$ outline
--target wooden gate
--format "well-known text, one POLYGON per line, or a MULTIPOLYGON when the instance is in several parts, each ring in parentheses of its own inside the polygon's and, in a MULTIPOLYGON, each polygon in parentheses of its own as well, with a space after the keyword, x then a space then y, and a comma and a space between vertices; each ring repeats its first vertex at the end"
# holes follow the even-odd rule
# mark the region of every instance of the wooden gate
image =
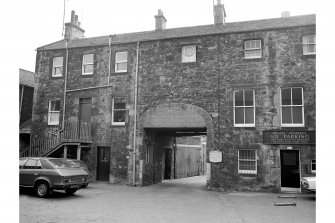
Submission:
POLYGON ((199 176, 202 173, 203 169, 202 157, 201 152, 201 148, 197 147, 198 148, 190 147, 183 147, 181 148, 177 148, 176 151, 176 166, 175 164, 176 172, 176 177, 177 179, 182 178, 195 176, 199 176))

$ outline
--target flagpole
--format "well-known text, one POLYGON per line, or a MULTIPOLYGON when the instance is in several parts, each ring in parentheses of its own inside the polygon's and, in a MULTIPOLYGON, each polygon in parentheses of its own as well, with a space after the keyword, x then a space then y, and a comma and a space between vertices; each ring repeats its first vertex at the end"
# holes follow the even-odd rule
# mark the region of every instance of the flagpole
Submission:
POLYGON ((62 32, 62 36, 64 36, 64 29, 65 23, 64 25, 65 19, 65 1, 67 0, 64 0, 63 11, 63 23, 62 32))

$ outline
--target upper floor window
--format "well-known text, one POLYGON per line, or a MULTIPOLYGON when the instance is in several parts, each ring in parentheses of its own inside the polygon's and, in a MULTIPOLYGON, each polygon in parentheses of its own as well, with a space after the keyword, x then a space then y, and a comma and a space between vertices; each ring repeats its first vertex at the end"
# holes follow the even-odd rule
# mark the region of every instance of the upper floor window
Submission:
POLYGON ((182 63, 196 62, 196 45, 187 45, 182 47, 182 63))
POLYGON ((125 125, 126 109, 126 98, 124 97, 114 97, 112 103, 112 125, 125 125))
POLYGON ((63 57, 54 57, 53 59, 52 76, 53 77, 59 77, 63 75, 63 57))
POLYGON ((83 55, 82 70, 82 75, 89 75, 93 74, 93 62, 94 54, 85 54, 83 55))
POLYGON ((315 34, 311 34, 307 35, 303 35, 302 39, 303 43, 303 54, 306 55, 311 55, 316 54, 316 38, 315 34))
POLYGON ((257 174, 257 166, 256 151, 254 150, 238 150, 238 173, 249 174, 257 174))
POLYGON ((255 125, 255 105, 254 90, 235 90, 234 93, 234 126, 237 127, 254 127, 255 125))
POLYGON ((49 103, 48 120, 48 125, 57 125, 59 124, 60 110, 60 100, 50 100, 49 103))
POLYGON ((127 51, 124 51, 120 52, 116 52, 115 57, 115 72, 127 72, 127 63, 128 65, 127 61, 128 53, 127 51))
POLYGON ((261 44, 261 40, 248 40, 244 42, 245 46, 244 48, 245 50, 245 59, 251 59, 260 58, 262 57, 261 44))
POLYGON ((300 127, 304 126, 304 108, 303 89, 300 87, 296 87, 294 88, 282 88, 281 91, 281 117, 282 115, 281 122, 282 126, 293 126, 300 127))

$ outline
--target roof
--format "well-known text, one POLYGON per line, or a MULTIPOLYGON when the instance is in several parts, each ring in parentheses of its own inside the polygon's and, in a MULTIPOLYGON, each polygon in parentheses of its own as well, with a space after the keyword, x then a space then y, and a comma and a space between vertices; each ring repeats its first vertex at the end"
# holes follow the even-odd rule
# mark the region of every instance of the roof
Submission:
MULTIPOLYGON (((113 44, 130 43, 140 41, 147 41, 177 38, 208 35, 235 33, 254 31, 269 30, 303 26, 316 25, 316 14, 311 14, 309 15, 294 16, 248 21, 228 23, 221 25, 207 25, 187 27, 159 30, 139 32, 120 34, 112 35, 111 43, 113 44)), ((90 46, 109 45, 109 35, 105 36, 87 38, 70 40, 68 43, 68 48, 86 47, 90 46)), ((62 40, 40 47, 36 50, 45 50, 64 49, 66 40, 62 40)))
POLYGON ((22 69, 19 69, 19 84, 29 86, 34 87, 34 74, 36 73, 22 69))

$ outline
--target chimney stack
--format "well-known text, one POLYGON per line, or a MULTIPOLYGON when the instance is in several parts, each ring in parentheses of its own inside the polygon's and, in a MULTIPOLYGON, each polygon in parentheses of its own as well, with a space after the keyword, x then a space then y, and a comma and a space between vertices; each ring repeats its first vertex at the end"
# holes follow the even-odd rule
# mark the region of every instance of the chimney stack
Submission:
POLYGON ((290 16, 290 12, 288 11, 284 11, 282 12, 281 13, 281 17, 289 17, 290 16))
POLYGON ((153 16, 155 17, 155 30, 164 30, 166 27, 166 23, 167 21, 163 14, 163 11, 160 9, 158 9, 158 15, 153 16))
POLYGON ((80 22, 78 22, 78 15, 76 15, 74 10, 72 10, 71 13, 71 21, 67 23, 65 23, 65 32, 64 39, 69 40, 75 39, 79 39, 84 37, 84 34, 85 30, 80 27, 80 22))
POLYGON ((224 7, 224 6, 225 5, 221 4, 221 0, 217 0, 217 5, 214 5, 214 25, 221 25, 225 24, 225 20, 226 14, 224 7))

